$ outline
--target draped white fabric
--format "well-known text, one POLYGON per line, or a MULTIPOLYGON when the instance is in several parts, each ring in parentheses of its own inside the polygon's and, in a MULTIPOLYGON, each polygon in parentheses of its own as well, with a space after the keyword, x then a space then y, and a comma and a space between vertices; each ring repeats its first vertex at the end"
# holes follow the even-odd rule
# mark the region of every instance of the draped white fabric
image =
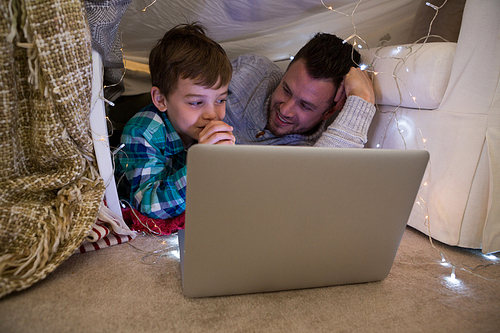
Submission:
MULTIPOLYGON (((428 186, 421 189, 420 195, 425 202, 425 208, 415 206, 409 224, 441 241, 451 245, 480 248, 485 252, 500 251, 500 97, 498 81, 500 76, 500 5, 498 0, 467 0, 458 42, 438 64, 432 55, 427 55, 426 75, 435 74, 441 78, 440 86, 433 91, 429 91, 426 81, 418 82, 412 88, 422 104, 421 109, 405 105, 397 110, 395 119, 392 112, 399 105, 379 97, 378 101, 382 103, 371 127, 368 147, 408 149, 428 149, 431 154, 431 163, 428 186), (429 96, 422 99, 422 94, 427 91, 429 96)), ((126 95, 148 92, 150 88, 147 64, 149 50, 165 31, 179 23, 199 21, 207 27, 207 33, 224 47, 230 58, 246 53, 263 54, 285 68, 288 59, 313 35, 320 31, 334 33, 345 40, 357 33, 356 41, 363 49, 374 49, 380 45, 401 45, 414 43, 409 36, 418 9, 422 2, 411 0, 344 0, 338 1, 300 0, 134 0, 121 21, 124 57, 127 73, 125 77, 126 95)), ((384 84, 376 89, 391 95, 393 88, 384 84)), ((413 68, 404 78, 411 81, 413 68)), ((432 46, 429 52, 437 54, 436 46, 432 46)))
POLYGON ((217 0, 213 1, 193 0, 174 1, 156 0, 134 0, 121 20, 120 30, 122 34, 125 59, 146 64, 148 52, 157 40, 161 38, 166 31, 177 24, 198 21, 206 26, 208 35, 218 41, 224 47, 230 58, 246 53, 255 53, 262 54, 274 60, 286 58, 293 54, 314 34, 320 31, 333 33, 342 38, 348 38, 355 30, 371 47, 378 46, 380 39, 386 39, 389 33, 391 44, 411 42, 406 39, 419 2, 412 0, 325 0, 324 3, 340 13, 329 10, 323 5, 321 0, 217 0), (350 17, 354 10, 353 22, 350 17))

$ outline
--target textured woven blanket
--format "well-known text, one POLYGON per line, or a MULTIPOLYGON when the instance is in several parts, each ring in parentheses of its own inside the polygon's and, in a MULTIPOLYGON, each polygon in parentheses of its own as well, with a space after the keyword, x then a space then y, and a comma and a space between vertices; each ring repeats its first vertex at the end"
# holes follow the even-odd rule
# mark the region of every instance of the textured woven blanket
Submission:
POLYGON ((104 195, 104 184, 96 170, 89 128, 89 121, 91 90, 91 38, 84 8, 80 0, 0 0, 0 92, 1 96, 0 131, 0 297, 13 291, 23 289, 42 279, 75 251, 84 240, 95 221, 104 195))

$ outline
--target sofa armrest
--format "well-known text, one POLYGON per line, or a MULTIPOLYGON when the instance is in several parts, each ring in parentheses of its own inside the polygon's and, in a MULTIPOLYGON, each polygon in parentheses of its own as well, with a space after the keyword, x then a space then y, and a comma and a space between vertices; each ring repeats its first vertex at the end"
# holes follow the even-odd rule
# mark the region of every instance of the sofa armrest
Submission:
POLYGON ((367 65, 371 65, 374 72, 373 80, 376 97, 376 104, 420 109, 436 109, 441 102, 448 85, 456 47, 456 43, 443 42, 441 43, 432 43, 381 47, 370 51, 362 51, 362 62, 367 65))

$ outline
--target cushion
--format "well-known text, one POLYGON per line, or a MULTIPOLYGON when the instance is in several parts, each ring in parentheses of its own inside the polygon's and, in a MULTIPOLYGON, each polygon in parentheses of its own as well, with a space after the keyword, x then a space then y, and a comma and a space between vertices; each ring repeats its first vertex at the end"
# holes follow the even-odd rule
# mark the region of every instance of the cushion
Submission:
POLYGON ((377 104, 383 105, 398 106, 409 108, 436 109, 442 100, 447 87, 450 76, 456 47, 456 43, 441 42, 443 43, 431 43, 382 47, 370 50, 362 50, 362 64, 374 66, 367 69, 374 71, 373 80, 377 104))

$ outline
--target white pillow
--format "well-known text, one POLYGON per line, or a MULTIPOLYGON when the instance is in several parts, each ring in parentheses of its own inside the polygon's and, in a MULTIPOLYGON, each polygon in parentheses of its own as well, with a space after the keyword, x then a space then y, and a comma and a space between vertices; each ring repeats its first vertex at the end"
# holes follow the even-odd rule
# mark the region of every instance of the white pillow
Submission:
POLYGON ((366 65, 372 65, 374 73, 373 80, 377 104, 409 108, 436 109, 441 102, 449 81, 454 55, 457 43, 440 42, 420 44, 381 47, 368 51, 362 50, 362 63, 366 65))

